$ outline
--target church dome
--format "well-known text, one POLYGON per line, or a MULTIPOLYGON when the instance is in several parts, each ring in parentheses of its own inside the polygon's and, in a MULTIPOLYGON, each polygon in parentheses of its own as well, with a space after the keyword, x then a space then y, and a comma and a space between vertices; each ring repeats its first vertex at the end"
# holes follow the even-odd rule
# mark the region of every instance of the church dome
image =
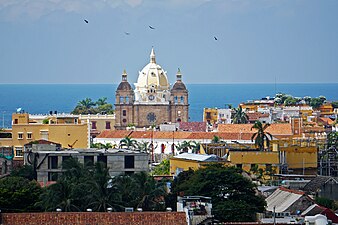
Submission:
POLYGON ((175 83, 172 88, 172 91, 187 91, 187 89, 185 85, 182 81, 182 75, 180 69, 178 69, 178 71, 176 75, 176 79, 177 79, 175 83))
POLYGON ((132 88, 130 84, 128 83, 130 82, 122 81, 119 85, 117 89, 117 91, 123 91, 121 90, 125 91, 129 91, 133 89, 132 88))
POLYGON ((125 70, 124 69, 122 76, 122 80, 119 85, 117 89, 117 91, 132 91, 132 88, 130 84, 127 80, 127 74, 125 70))
POLYGON ((172 88, 172 90, 187 90, 185 84, 183 82, 179 81, 175 82, 175 83, 172 88))
POLYGON ((139 76, 136 84, 134 85, 140 88, 147 88, 151 87, 155 88, 159 90, 168 90, 170 85, 169 84, 166 73, 161 67, 160 65, 156 64, 154 49, 152 49, 150 56, 150 63, 149 63, 139 72, 139 76))

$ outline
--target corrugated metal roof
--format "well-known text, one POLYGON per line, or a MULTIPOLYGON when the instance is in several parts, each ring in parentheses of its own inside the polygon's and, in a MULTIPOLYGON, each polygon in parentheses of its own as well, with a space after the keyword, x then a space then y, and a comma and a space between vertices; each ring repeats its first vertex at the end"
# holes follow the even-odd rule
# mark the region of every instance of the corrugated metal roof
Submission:
POLYGON ((299 192, 295 192, 283 190, 284 189, 279 188, 268 197, 266 198, 267 206, 267 211, 274 211, 273 207, 274 208, 275 206, 275 211, 276 213, 280 212, 284 212, 286 210, 295 202, 304 195, 299 192))
POLYGON ((206 155, 190 153, 183 153, 176 156, 174 156, 174 158, 183 159, 198 161, 204 162, 207 161, 218 161, 218 157, 215 155, 206 155))

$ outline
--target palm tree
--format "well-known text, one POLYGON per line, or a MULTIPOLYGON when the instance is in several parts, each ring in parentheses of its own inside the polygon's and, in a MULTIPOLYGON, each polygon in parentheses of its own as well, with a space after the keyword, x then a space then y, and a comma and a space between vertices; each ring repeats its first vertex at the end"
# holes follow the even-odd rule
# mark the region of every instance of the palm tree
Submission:
POLYGON ((128 137, 123 138, 125 139, 120 140, 119 146, 122 148, 125 147, 128 149, 130 148, 132 149, 136 148, 137 141, 127 136, 128 137))
POLYGON ((166 197, 166 190, 164 185, 156 182, 153 177, 144 172, 140 172, 142 173, 138 173, 134 174, 132 178, 137 185, 138 194, 137 201, 138 202, 137 207, 139 207, 146 211, 162 210, 165 208, 164 199, 165 195, 166 197))
POLYGON ((252 135, 251 140, 252 142, 255 138, 255 146, 259 146, 259 150, 263 151, 264 149, 264 143, 266 143, 266 145, 269 149, 270 143, 270 139, 272 139, 272 135, 269 133, 265 131, 270 125, 271 124, 265 124, 263 127, 263 124, 259 121, 257 120, 251 128, 252 129, 250 130, 255 129, 258 131, 252 135))
POLYGON ((248 117, 244 111, 243 111, 241 106, 239 106, 236 110, 236 108, 234 109, 235 113, 233 117, 233 124, 243 124, 248 123, 248 117))
POLYGON ((178 144, 176 147, 179 151, 188 152, 188 150, 192 148, 193 146, 192 147, 192 142, 190 141, 183 141, 183 142, 178 144))
POLYGON ((211 143, 220 143, 221 141, 220 142, 220 137, 215 135, 214 135, 211 141, 211 143))
POLYGON ((98 211, 102 212, 107 210, 107 208, 113 208, 114 211, 116 211, 123 207, 120 206, 121 201, 120 196, 118 192, 117 186, 111 182, 111 178, 109 174, 109 170, 104 164, 99 162, 95 164, 95 171, 92 177, 88 182, 87 186, 88 186, 89 193, 87 196, 88 203, 88 207, 93 209, 94 211, 98 211))
POLYGON ((45 211, 55 211, 56 208, 61 208, 62 211, 68 212, 77 211, 81 211, 79 206, 75 205, 76 199, 73 194, 73 190, 75 186, 75 184, 69 181, 63 179, 59 179, 57 183, 50 185, 47 189, 45 193, 40 196, 41 201, 37 202, 37 206, 41 206, 45 211))
POLYGON ((195 153, 199 153, 200 149, 200 142, 192 141, 191 144, 192 152, 195 153))
POLYGON ((147 153, 151 152, 152 148, 151 143, 146 141, 141 141, 143 142, 137 142, 136 145, 136 149, 141 152, 145 152, 147 153))
POLYGON ((96 105, 92 100, 91 98, 85 98, 85 99, 78 102, 78 106, 86 109, 89 109, 96 105))
POLYGON ((107 97, 101 97, 103 98, 99 98, 96 102, 96 105, 101 106, 107 104, 107 97))

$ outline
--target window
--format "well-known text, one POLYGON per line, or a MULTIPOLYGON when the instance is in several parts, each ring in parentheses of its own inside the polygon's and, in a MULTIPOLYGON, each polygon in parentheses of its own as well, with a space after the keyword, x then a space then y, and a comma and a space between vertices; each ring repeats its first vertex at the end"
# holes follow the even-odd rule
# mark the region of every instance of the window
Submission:
POLYGON ((184 97, 182 95, 180 98, 180 102, 183 103, 184 103, 184 97))
POLYGON ((174 103, 177 103, 178 101, 178 97, 176 95, 174 98, 174 103))
POLYGON ((128 121, 125 119, 123 119, 122 122, 125 123, 128 121))
POLYGON ((18 119, 15 119, 14 122, 14 124, 18 124, 18 119))
POLYGON ((104 128, 108 129, 111 129, 110 122, 108 121, 106 121, 106 127, 104 128))
POLYGON ((125 98, 125 101, 128 105, 129 103, 129 97, 127 95, 125 98))
POLYGON ((48 172, 48 181, 57 181, 58 177, 58 173, 54 172, 48 172))
POLYGON ((15 156, 18 157, 23 157, 23 147, 15 147, 15 156))
POLYGON ((103 156, 99 155, 101 156, 97 156, 97 162, 102 162, 105 166, 106 168, 107 166, 107 156, 101 155, 103 156))
POLYGON ((49 156, 48 159, 48 169, 57 169, 58 167, 58 157, 56 156, 49 156))
POLYGON ((84 156, 84 165, 86 166, 90 166, 94 165, 94 156, 84 156))
POLYGON ((27 132, 27 139, 32 139, 32 133, 31 132, 27 132))
POLYGON ((242 164, 236 164, 236 167, 242 169, 242 164))
POLYGON ((134 156, 125 156, 125 168, 127 169, 134 168, 134 156))
POLYGON ((97 129, 96 122, 97 121, 92 121, 92 129, 97 129))
POLYGON ((20 132, 18 134, 18 139, 23 139, 23 134, 24 133, 20 132))
POLYGON ((123 116, 126 116, 127 114, 126 110, 123 110, 122 113, 123 116))
POLYGON ((124 97, 122 96, 120 96, 120 104, 124 103, 124 97))

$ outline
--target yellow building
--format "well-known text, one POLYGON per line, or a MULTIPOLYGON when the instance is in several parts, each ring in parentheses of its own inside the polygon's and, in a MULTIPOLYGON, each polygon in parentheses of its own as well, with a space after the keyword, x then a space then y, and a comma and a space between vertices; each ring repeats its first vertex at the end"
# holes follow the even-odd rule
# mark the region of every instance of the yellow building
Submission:
POLYGON ((279 173, 280 162, 279 159, 279 153, 277 152, 268 151, 246 150, 230 150, 228 159, 230 160, 231 164, 233 164, 243 169, 243 170, 248 172, 251 171, 259 169, 263 169, 263 171, 270 171, 274 173, 279 173))
POLYGON ((196 170, 202 167, 211 163, 222 163, 226 164, 229 163, 225 160, 223 160, 218 157, 214 155, 192 154, 194 153, 183 153, 178 155, 171 158, 170 159, 170 175, 176 175, 182 171, 186 171, 190 169, 196 170))
POLYGON ((207 122, 209 124, 215 124, 218 120, 218 109, 216 108, 204 108, 203 113, 203 122, 207 122))
POLYGON ((65 118, 51 116, 43 120, 42 122, 38 119, 34 120, 34 116, 30 118, 29 113, 14 113, 12 116, 12 129, 6 131, 6 133, 11 134, 10 137, 0 138, 0 146, 12 146, 14 150, 14 160, 22 160, 23 158, 24 145, 30 142, 42 139, 61 144, 63 148, 90 148, 90 135, 88 123, 83 123, 74 116, 63 117, 65 118))
POLYGON ((282 173, 304 174, 308 175, 317 174, 318 160, 318 152, 317 141, 310 141, 310 139, 295 139, 288 141, 284 140, 276 141, 272 141, 273 148, 272 148, 274 152, 280 152, 280 162, 283 169, 282 173))

